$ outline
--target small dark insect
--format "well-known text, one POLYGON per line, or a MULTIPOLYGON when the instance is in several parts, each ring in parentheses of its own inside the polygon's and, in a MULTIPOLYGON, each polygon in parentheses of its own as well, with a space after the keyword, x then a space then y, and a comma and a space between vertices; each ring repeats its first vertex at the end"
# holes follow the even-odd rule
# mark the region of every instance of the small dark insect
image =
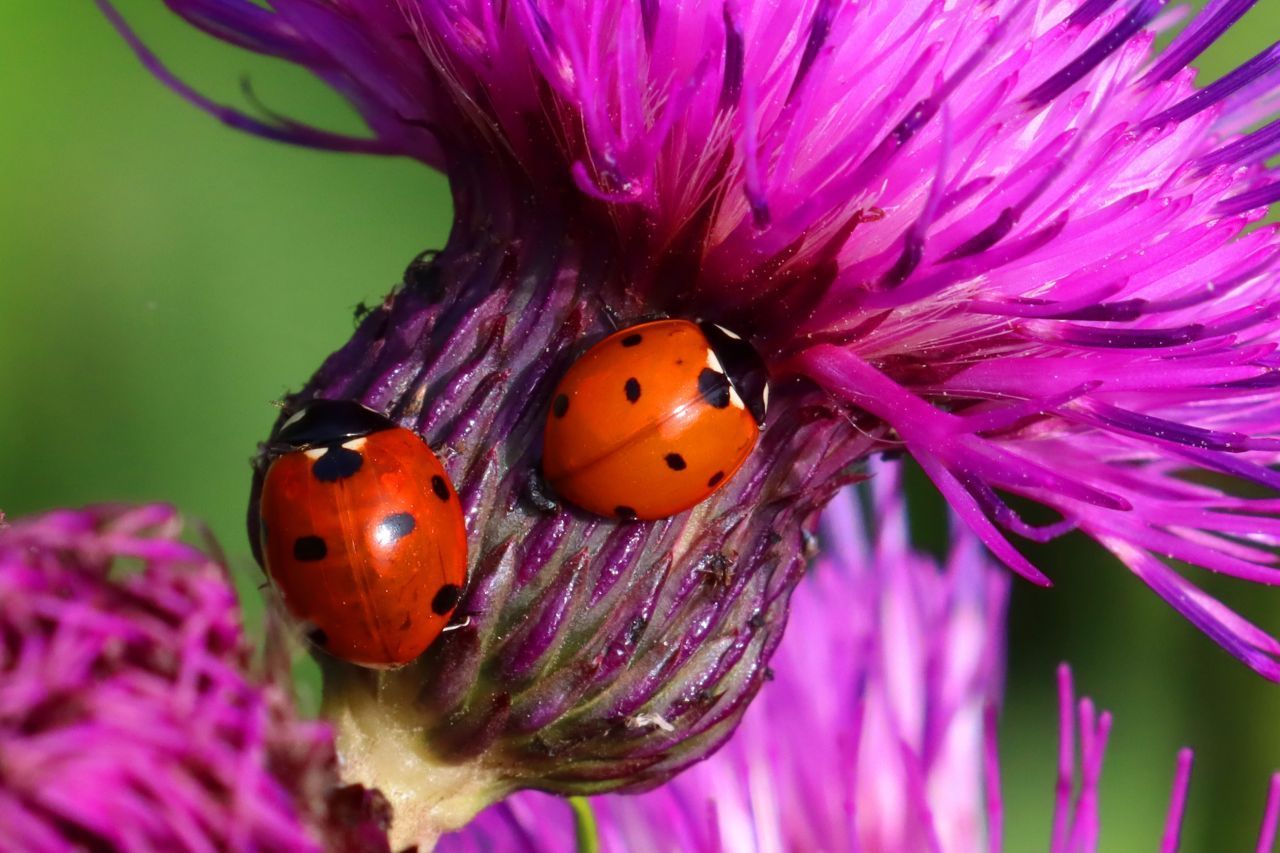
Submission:
POLYGON ((714 589, 727 589, 731 586, 734 576, 731 560, 722 553, 716 553, 705 560, 693 572, 703 575, 708 585, 714 589))
POLYGON ((353 307, 353 320, 358 323, 373 310, 373 309, 362 300, 353 307))

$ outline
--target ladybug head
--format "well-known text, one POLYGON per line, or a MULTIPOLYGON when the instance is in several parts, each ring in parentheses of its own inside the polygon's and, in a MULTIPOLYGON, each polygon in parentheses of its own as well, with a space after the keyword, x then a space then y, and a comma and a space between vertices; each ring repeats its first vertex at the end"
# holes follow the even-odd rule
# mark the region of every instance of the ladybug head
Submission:
POLYGON ((271 445, 282 450, 296 450, 340 442, 388 429, 394 428, 395 424, 385 416, 353 401, 344 400, 314 399, 307 402, 283 423, 271 441, 271 445))
POLYGON ((707 339, 722 367, 733 389, 741 399, 746 409, 760 426, 764 425, 768 404, 768 372, 763 360, 754 346, 740 336, 722 326, 709 322, 699 322, 699 327, 707 339))

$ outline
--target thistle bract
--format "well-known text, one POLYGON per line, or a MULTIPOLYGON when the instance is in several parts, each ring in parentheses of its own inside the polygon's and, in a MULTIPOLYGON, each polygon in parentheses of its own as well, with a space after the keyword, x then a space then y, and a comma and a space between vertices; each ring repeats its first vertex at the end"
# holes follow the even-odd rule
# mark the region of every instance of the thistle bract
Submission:
POLYGON ((250 649, 224 569, 201 552, 177 540, 179 521, 171 507, 99 506, 80 511, 61 510, 19 521, 0 531, 0 849, 50 852, 73 849, 156 850, 257 849, 386 851, 387 803, 375 792, 340 785, 329 726, 298 718, 286 684, 250 673, 250 649))
MULTIPOLYGON (((374 760, 369 737, 354 737, 351 758, 372 779, 401 754, 462 774, 449 790, 475 793, 423 807, 424 820, 450 825, 499 792, 523 785, 576 793, 656 784, 721 743, 761 683, 817 511, 869 453, 909 451, 988 547, 1030 580, 1048 582, 1006 536, 1046 541, 1078 529, 1098 541, 1205 632, 1266 677, 1280 680, 1280 643, 1192 586, 1165 558, 1264 583, 1275 583, 1276 499, 1251 497, 1226 480, 1277 487, 1276 228, 1255 226, 1280 188, 1264 160, 1280 150, 1276 123, 1250 131, 1280 100, 1280 48, 1269 49, 1213 85, 1197 90, 1189 64, 1253 3, 1212 1, 1157 57, 1151 43, 1177 7, 1160 0, 987 0, 841 4, 824 0, 676 4, 661 0, 439 1, 168 0, 179 15, 222 40, 308 68, 351 100, 371 130, 366 138, 343 137, 270 114, 257 118, 205 99, 164 67, 103 3, 153 71, 185 97, 238 129, 317 148, 412 156, 449 174, 457 217, 448 247, 411 266, 404 282, 287 405, 318 396, 359 400, 419 432, 442 454, 468 510, 472 582, 459 610, 471 618, 409 669, 380 678, 330 668, 343 730, 400 732, 401 746, 374 760), (627 321, 657 312, 721 323, 748 338, 764 356, 778 392, 759 448, 725 491, 674 519, 628 525, 529 500, 551 388, 574 356, 607 332, 609 314, 627 321), (1010 496, 1054 510, 1048 523, 1026 521, 1010 496)), ((422 774, 400 761, 405 778, 385 786, 394 800, 422 774)))

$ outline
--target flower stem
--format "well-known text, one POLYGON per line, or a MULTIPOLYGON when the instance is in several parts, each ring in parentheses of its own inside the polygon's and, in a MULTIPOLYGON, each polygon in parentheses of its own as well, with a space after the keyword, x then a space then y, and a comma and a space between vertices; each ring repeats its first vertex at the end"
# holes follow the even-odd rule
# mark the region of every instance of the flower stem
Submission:
POLYGON ((393 807, 393 820, 390 832, 392 850, 415 845, 423 851, 432 849, 441 834, 462 827, 479 811, 506 795, 510 789, 495 769, 486 767, 482 759, 460 763, 443 761, 432 752, 420 722, 415 722, 412 697, 398 697, 399 702, 386 695, 396 690, 397 682, 381 678, 379 673, 369 673, 369 679, 326 678, 322 714, 333 724, 343 780, 381 790, 393 807))
POLYGON ((575 847, 576 853, 599 853, 600 847, 597 822, 590 801, 584 797, 576 796, 568 799, 574 814, 575 832, 575 847))

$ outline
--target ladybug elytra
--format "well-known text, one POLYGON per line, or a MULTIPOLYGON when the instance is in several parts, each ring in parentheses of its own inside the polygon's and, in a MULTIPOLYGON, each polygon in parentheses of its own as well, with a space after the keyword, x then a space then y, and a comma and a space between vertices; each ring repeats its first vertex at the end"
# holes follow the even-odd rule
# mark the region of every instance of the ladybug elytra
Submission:
POLYGON ((765 418, 768 396, 767 373, 761 356, 741 337, 715 324, 669 319, 642 323, 614 333, 590 348, 570 367, 555 390, 544 432, 543 474, 556 493, 577 506, 605 517, 651 520, 667 517, 696 505, 727 483, 753 450, 765 418))
POLYGON ((260 536, 265 567, 293 616, 309 626, 309 639, 331 655, 363 666, 398 667, 418 657, 445 628, 461 596, 466 578, 467 546, 462 505, 441 463, 421 437, 367 408, 351 401, 312 400, 284 423, 267 446, 269 463, 260 498, 260 536))

